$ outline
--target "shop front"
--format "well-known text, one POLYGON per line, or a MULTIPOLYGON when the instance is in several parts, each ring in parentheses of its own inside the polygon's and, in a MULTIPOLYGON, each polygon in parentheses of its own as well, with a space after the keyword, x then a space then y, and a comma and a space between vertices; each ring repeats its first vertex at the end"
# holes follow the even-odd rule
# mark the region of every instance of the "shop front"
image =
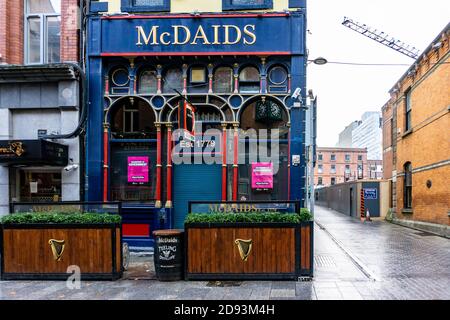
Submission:
POLYGON ((10 205, 15 202, 46 202, 79 201, 83 162, 79 158, 83 147, 79 137, 69 137, 68 133, 72 132, 78 125, 80 117, 81 95, 81 73, 78 66, 68 63, 60 63, 47 65, 0 65, 0 216, 11 213, 10 205))
POLYGON ((91 16, 89 23, 89 63, 90 103, 87 140, 87 188, 86 196, 88 201, 123 201, 123 238, 135 247, 152 246, 151 230, 164 228, 182 228, 189 201, 266 201, 289 200, 304 201, 305 167, 304 150, 305 114, 303 97, 291 94, 298 88, 305 92, 304 17, 302 12, 257 14, 210 14, 198 17, 187 15, 91 16))

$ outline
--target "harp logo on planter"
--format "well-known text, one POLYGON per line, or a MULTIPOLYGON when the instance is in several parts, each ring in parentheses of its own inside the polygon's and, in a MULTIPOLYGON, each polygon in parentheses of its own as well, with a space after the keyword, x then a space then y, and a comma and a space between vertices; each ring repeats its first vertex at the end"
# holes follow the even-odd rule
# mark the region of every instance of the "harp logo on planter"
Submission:
POLYGON ((252 189, 273 189, 273 164, 270 162, 261 162, 259 163, 252 163, 252 189))
POLYGON ((250 255, 252 249, 252 245, 253 243, 252 239, 246 240, 240 239, 236 239, 235 242, 236 246, 237 245, 239 252, 241 258, 244 262, 248 260, 248 256, 250 255))
POLYGON ((51 248, 54 258, 54 260, 59 261, 60 261, 65 248, 65 240, 62 240, 50 239, 48 243, 50 244, 51 248))
POLYGON ((149 163, 148 157, 144 156, 129 156, 128 159, 128 183, 137 184, 141 184, 148 183, 149 179, 148 173, 149 163))

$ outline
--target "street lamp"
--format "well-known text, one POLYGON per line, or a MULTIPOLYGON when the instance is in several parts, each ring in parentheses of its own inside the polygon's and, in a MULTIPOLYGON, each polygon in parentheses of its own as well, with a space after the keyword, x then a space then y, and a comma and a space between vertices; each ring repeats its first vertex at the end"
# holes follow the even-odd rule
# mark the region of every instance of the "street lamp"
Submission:
POLYGON ((328 60, 326 58, 322 57, 318 57, 313 60, 309 60, 307 61, 312 62, 317 65, 324 65, 328 63, 328 60))

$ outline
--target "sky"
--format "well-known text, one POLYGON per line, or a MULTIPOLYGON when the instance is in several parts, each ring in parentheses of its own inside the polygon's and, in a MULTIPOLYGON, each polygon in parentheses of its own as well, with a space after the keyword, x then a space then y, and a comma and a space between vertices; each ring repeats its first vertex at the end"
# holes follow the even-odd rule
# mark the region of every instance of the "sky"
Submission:
MULTIPOLYGON (((411 0, 308 0, 308 25, 307 46, 311 60, 317 57, 324 57, 329 61, 365 63, 414 64, 413 59, 362 35, 342 25, 343 19, 347 17, 383 32, 394 38, 417 48, 422 53, 450 21, 450 0, 429 0, 425 1, 411 0)), ((318 147, 335 146, 340 132, 352 121, 359 120, 365 111, 379 111, 389 98, 388 92, 406 71, 409 66, 355 66, 331 64, 317 65, 310 63, 308 67, 307 89, 311 89, 318 98, 318 147)))

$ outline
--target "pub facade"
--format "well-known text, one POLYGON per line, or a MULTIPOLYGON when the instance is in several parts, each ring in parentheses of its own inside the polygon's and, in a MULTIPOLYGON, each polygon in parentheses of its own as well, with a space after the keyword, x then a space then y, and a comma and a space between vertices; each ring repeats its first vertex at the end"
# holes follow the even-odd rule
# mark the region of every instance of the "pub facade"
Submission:
POLYGON ((300 1, 188 1, 182 9, 176 1, 124 1, 91 2, 87 34, 87 73, 89 80, 89 108, 86 142, 86 201, 122 201, 123 236, 134 247, 146 247, 152 245, 151 231, 163 228, 182 228, 189 201, 261 201, 288 200, 305 202, 305 131, 306 63, 305 33, 306 27, 306 1, 300 1))

